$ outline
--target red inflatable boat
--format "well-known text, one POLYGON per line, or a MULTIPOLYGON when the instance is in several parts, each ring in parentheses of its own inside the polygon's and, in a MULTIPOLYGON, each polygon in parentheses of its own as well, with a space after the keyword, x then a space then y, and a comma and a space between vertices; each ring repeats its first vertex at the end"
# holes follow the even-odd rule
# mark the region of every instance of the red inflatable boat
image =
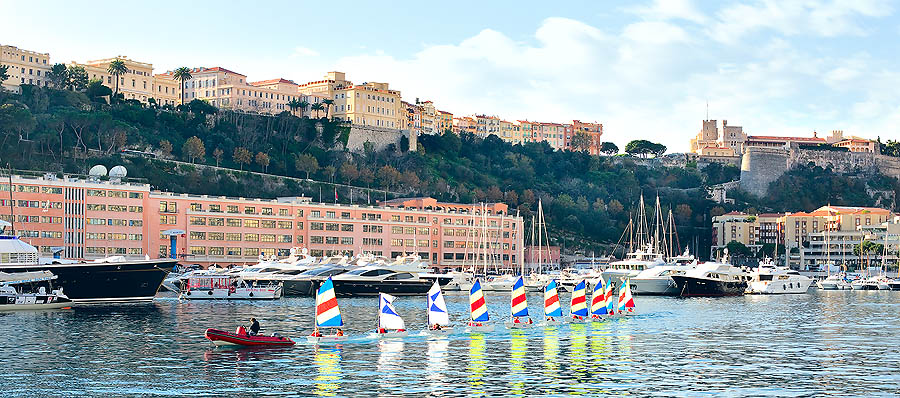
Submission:
POLYGON ((206 330, 205 337, 211 341, 217 346, 229 345, 248 346, 291 346, 296 343, 292 340, 283 336, 264 336, 260 335, 252 336, 247 334, 244 326, 239 326, 235 334, 228 332, 211 328, 206 330))

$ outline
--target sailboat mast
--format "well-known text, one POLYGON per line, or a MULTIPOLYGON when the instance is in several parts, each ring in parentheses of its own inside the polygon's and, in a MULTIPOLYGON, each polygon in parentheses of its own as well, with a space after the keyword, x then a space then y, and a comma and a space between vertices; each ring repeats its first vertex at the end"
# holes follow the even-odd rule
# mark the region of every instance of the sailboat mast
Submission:
POLYGON ((541 220, 543 219, 542 214, 542 203, 539 198, 538 211, 537 215, 538 219, 538 247, 537 245, 538 253, 538 273, 541 274, 543 273, 543 255, 542 257, 543 251, 542 239, 541 228, 541 220))

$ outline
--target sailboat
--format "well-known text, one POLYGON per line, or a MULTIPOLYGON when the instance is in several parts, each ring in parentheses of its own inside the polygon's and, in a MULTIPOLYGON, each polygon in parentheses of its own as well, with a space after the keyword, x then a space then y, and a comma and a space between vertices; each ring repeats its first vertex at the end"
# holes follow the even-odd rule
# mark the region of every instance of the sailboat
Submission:
POLYGON ((610 317, 616 315, 616 310, 614 300, 614 289, 610 279, 607 279, 605 283, 605 300, 604 300, 607 311, 607 316, 610 317))
POLYGON ((570 307, 570 311, 572 316, 572 320, 576 322, 583 322, 588 315, 588 310, 586 300, 586 282, 583 280, 576 284, 572 294, 570 307))
POLYGON ((560 322, 559 318, 563 316, 560 305, 556 280, 552 280, 545 286, 544 293, 544 310, 545 320, 543 324, 548 325, 559 324, 560 322))
POLYGON ((379 293, 378 326, 375 333, 381 338, 400 337, 405 337, 408 333, 405 329, 405 323, 394 308, 392 304, 396 297, 385 293, 379 293))
POLYGON ((620 290, 618 297, 618 307, 617 311, 621 314, 628 314, 633 313, 635 305, 630 287, 630 280, 626 279, 623 286, 620 290))
POLYGON ((449 334, 453 332, 453 328, 449 326, 449 318, 446 304, 439 283, 435 282, 427 294, 427 311, 428 333, 435 334, 449 334))
POLYGON ((506 323, 506 326, 512 329, 518 329, 530 327, 533 323, 529 315, 528 308, 525 285, 522 276, 519 276, 514 283, 511 298, 511 315, 514 319, 511 321, 506 323), (519 319, 523 317, 528 318, 525 320, 519 319))
POLYGON ((601 320, 601 316, 607 316, 608 312, 606 304, 606 293, 604 289, 604 281, 601 277, 595 285, 592 292, 592 300, 590 309, 591 313, 591 318, 596 321, 601 320))
POLYGON ((487 311, 486 302, 483 293, 480 280, 476 278, 470 291, 470 302, 471 320, 468 324, 466 330, 469 332, 489 332, 494 330, 494 326, 490 324, 486 324, 489 320, 489 316, 487 311))
POLYGON ((340 310, 336 298, 332 279, 329 277, 325 282, 321 284, 316 295, 316 300, 315 331, 309 336, 307 336, 307 341, 312 343, 345 341, 346 337, 340 328, 344 326, 340 310), (324 335, 320 332, 320 328, 335 328, 334 332, 330 335, 324 335))

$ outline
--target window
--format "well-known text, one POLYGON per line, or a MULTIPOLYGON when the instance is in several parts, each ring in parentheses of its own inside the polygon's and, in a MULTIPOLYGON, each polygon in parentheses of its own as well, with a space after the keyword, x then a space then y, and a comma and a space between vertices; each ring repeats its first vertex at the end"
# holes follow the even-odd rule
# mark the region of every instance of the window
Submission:
POLYGON ((259 220, 251 219, 245 219, 244 222, 244 227, 247 228, 258 228, 259 226, 259 220))
POLYGON ((349 212, 342 212, 341 214, 341 218, 344 219, 350 219, 351 217, 351 213, 349 212))
POLYGON ((224 224, 224 218, 220 218, 210 217, 208 220, 208 225, 211 226, 223 226, 224 224))
POLYGON ((251 242, 258 242, 259 240, 259 234, 251 233, 245 233, 244 236, 244 241, 251 242))
POLYGON ((318 222, 311 222, 310 225, 310 230, 324 230, 324 223, 318 222))
POLYGON ((228 205, 227 208, 227 213, 234 214, 235 214, 239 213, 239 209, 238 206, 234 205, 228 205))
POLYGON ((292 241, 292 235, 278 235, 277 238, 277 242, 280 243, 291 243, 292 241))
POLYGON ((221 205, 215 204, 211 204, 209 207, 209 211, 211 212, 220 213, 221 211, 221 205))
POLYGON ((232 256, 241 256, 241 248, 237 247, 228 247, 226 250, 227 255, 232 256))
POLYGON ((275 228, 276 226, 276 221, 272 220, 260 220, 260 227, 265 228, 275 228))
POLYGON ((176 202, 169 202, 161 201, 160 204, 159 211, 162 213, 176 213, 177 209, 176 202))
POLYGON ((340 240, 340 244, 343 245, 353 245, 353 238, 351 237, 341 237, 340 240))
POLYGON ((190 239, 193 240, 206 240, 206 232, 192 231, 190 233, 190 239))
POLYGON ((86 206, 86 210, 91 211, 105 211, 106 209, 106 205, 102 204, 87 204, 86 206))
POLYGON ((272 243, 276 241, 276 236, 273 234, 261 234, 260 236, 260 240, 261 242, 272 243))
POLYGON ((391 239, 391 246, 403 246, 403 239, 391 239))
POLYGON ((104 190, 88 189, 87 192, 87 196, 91 196, 104 197, 106 196, 106 191, 104 190))
POLYGON ((210 240, 220 241, 224 240, 225 234, 221 232, 208 232, 207 235, 207 239, 210 240))
POLYGON ((222 247, 209 247, 208 250, 208 255, 213 256, 219 256, 224 255, 224 248, 222 247))
POLYGON ((326 223, 325 228, 326 231, 338 231, 339 229, 339 224, 335 223, 326 223))
MULTIPOLYGON (((320 211, 316 210, 312 210, 314 211, 310 211, 310 217, 317 218, 321 218, 321 216, 320 211)), ((302 216, 302 211, 301 213, 299 216, 303 217, 302 216)))
POLYGON ((391 221, 395 222, 399 222, 400 220, 400 216, 398 215, 392 215, 391 217, 391 221))
POLYGON ((166 216, 167 215, 164 215, 160 216, 160 224, 169 225, 175 225, 177 222, 177 216, 172 215, 166 216))
POLYGON ((244 212, 244 214, 256 214, 256 208, 254 207, 245 207, 244 212))
POLYGON ((347 232, 351 232, 355 229, 354 228, 353 224, 341 224, 340 228, 342 232, 343 231, 347 232))
POLYGON ((190 206, 190 210, 193 211, 202 211, 202 204, 198 203, 191 203, 190 206))
POLYGON ((310 236, 310 244, 320 244, 324 243, 324 237, 322 236, 310 236))
POLYGON ((336 218, 336 212, 334 211, 326 211, 326 218, 336 218))
POLYGON ((242 219, 229 218, 226 220, 228 228, 229 227, 241 227, 242 225, 242 219))
POLYGON ((338 244, 339 240, 339 238, 334 236, 326 236, 325 239, 325 243, 330 245, 334 245, 338 244))
POLYGON ((242 239, 242 234, 240 233, 226 233, 225 236, 225 240, 228 241, 241 241, 242 239))
POLYGON ((279 209, 279 216, 289 216, 289 209, 279 209))
POLYGON ((106 225, 106 219, 98 218, 88 218, 87 220, 87 224, 90 225, 106 225))
POLYGON ((290 221, 278 221, 277 223, 277 227, 280 229, 291 229, 292 227, 292 222, 290 221))
POLYGON ((205 226, 206 224, 206 217, 201 217, 191 216, 189 219, 190 226, 191 225, 205 226))

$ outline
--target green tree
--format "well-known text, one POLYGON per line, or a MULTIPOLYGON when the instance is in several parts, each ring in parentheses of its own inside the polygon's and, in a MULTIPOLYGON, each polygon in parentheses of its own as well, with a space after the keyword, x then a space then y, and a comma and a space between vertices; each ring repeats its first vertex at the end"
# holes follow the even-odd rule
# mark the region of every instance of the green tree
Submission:
POLYGON ((329 111, 332 106, 333 106, 334 102, 334 100, 330 99, 326 99, 322 101, 322 103, 326 116, 324 117, 328 118, 330 113, 329 111))
POLYGON ((300 117, 303 117, 304 115, 305 110, 310 107, 310 103, 304 100, 305 101, 299 101, 298 106, 299 111, 300 109, 300 117))
POLYGON ((50 69, 47 73, 46 78, 51 82, 52 86, 58 89, 65 89, 67 85, 68 79, 68 70, 65 64, 59 63, 55 63, 50 69))
POLYGON ((339 173, 342 178, 347 185, 351 185, 359 176, 359 170, 356 165, 350 162, 344 162, 339 169, 339 173))
POLYGON ((633 155, 637 155, 641 157, 645 157, 652 155, 657 157, 662 155, 667 150, 666 146, 645 140, 633 140, 626 145, 625 152, 633 155))
POLYGON ((109 73, 115 77, 115 86, 114 95, 118 95, 119 91, 119 84, 120 76, 126 73, 128 69, 124 62, 120 59, 117 58, 109 63, 107 70, 109 73))
POLYGON ((600 148, 599 152, 608 155, 614 155, 618 153, 619 149, 617 145, 611 142, 603 142, 600 146, 600 148))
POLYGON ((296 99, 292 99, 286 104, 289 108, 290 109, 292 114, 295 114, 296 112, 300 107, 301 102, 300 101, 296 99))
POLYGON ((180 81, 180 85, 181 95, 180 93, 181 100, 181 104, 184 104, 185 95, 184 97, 185 81, 190 80, 192 77, 190 68, 184 67, 178 67, 173 73, 173 79, 180 81))
POLYGON ((263 152, 258 152, 255 157, 256 164, 260 166, 263 172, 267 172, 268 167, 270 163, 270 158, 268 154, 263 152))
POLYGON ((216 148, 213 152, 213 158, 215 159, 216 163, 216 167, 220 167, 219 166, 224 154, 223 150, 219 148, 216 148))
POLYGON ((295 161, 295 169, 299 172, 305 173, 307 181, 310 177, 310 174, 318 171, 319 167, 317 158, 308 154, 304 154, 297 157, 295 161))
POLYGON ((588 133, 583 131, 577 131, 573 136, 571 140, 571 148, 575 151, 587 152, 591 147, 593 140, 592 136, 588 133))
POLYGON ((330 165, 329 165, 321 169, 323 173, 323 174, 328 177, 329 181, 329 182, 334 183, 334 178, 336 174, 337 170, 334 166, 330 165))
POLYGON ((4 104, 0 106, 0 129, 4 134, 2 145, 8 145, 8 139, 14 134, 18 134, 19 138, 28 139, 28 135, 34 128, 36 124, 36 120, 33 114, 24 106, 11 104, 4 104))
POLYGON ((235 147, 233 154, 233 161, 239 164, 240 169, 242 172, 244 164, 249 164, 253 159, 253 155, 247 148, 241 147, 235 147))
POLYGON ((742 243, 735 240, 733 240, 726 244, 726 248, 731 256, 738 257, 749 257, 752 255, 751 251, 747 246, 742 243))
POLYGON ((102 80, 98 79, 92 79, 88 84, 85 91, 85 95, 92 100, 96 101, 100 101, 103 97, 108 96, 112 96, 112 92, 109 88, 102 84, 102 80))
MULTIPOLYGON (((8 66, 4 65, 0 65, 0 83, 2 83, 9 78, 8 70, 8 66)), ((0 90, 3 90, 2 85, 0 85, 0 90)))
POLYGON ((205 146, 203 142, 200 138, 196 136, 192 136, 186 140, 182 148, 182 154, 189 159, 191 164, 193 164, 196 158, 201 158, 205 157, 205 146))
POLYGON ((160 142, 159 147, 161 154, 165 157, 169 157, 172 155, 173 145, 167 140, 163 140, 161 141, 160 142))
POLYGON ((75 65, 70 65, 67 69, 67 80, 66 87, 71 90, 81 92, 85 90, 87 86, 88 82, 88 75, 84 67, 75 65))
POLYGON ((314 103, 316 104, 312 104, 310 108, 311 110, 316 112, 316 119, 320 118, 319 117, 319 111, 323 110, 324 108, 323 104, 321 103, 314 103))

